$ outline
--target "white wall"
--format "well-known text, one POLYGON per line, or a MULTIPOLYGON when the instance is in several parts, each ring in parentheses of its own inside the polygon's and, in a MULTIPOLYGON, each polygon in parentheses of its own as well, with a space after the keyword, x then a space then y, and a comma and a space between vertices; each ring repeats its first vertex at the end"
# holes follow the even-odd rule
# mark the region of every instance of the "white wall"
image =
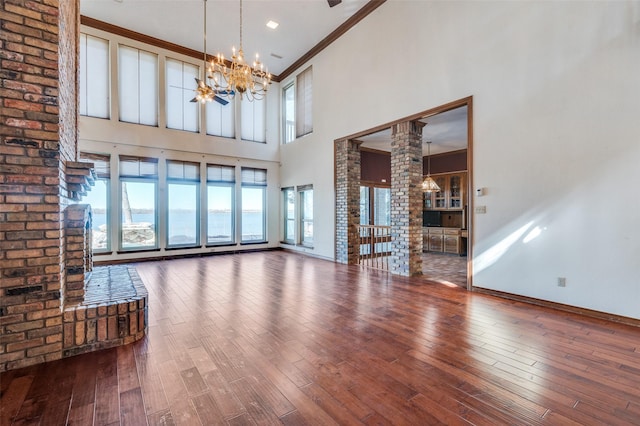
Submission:
POLYGON ((640 232, 634 219, 640 218, 640 166, 640 119, 640 3, 636 1, 596 2, 443 2, 390 0, 303 67, 313 64, 314 108, 314 133, 281 148, 281 186, 313 183, 315 203, 315 255, 334 257, 334 217, 333 140, 467 96, 473 96, 473 165, 475 186, 486 188, 486 196, 474 200, 476 205, 486 205, 487 213, 473 216, 473 285, 640 319, 640 232), (557 277, 566 277, 567 287, 557 287, 557 277))

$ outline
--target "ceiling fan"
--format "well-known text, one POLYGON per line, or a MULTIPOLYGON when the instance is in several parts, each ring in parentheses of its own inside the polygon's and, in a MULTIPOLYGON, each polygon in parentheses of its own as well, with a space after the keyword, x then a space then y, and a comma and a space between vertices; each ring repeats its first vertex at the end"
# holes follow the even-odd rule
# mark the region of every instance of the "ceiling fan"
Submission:
MULTIPOLYGON (((214 90, 215 96, 214 94, 213 100, 214 100, 222 105, 226 105, 230 102, 218 96, 217 95, 217 94, 228 95, 234 95, 234 91, 220 90, 214 90)), ((205 82, 197 78, 195 78, 195 80, 198 86, 204 88, 205 86, 205 82)), ((194 98, 189 101, 191 102, 198 102, 198 101, 194 96, 194 98)))

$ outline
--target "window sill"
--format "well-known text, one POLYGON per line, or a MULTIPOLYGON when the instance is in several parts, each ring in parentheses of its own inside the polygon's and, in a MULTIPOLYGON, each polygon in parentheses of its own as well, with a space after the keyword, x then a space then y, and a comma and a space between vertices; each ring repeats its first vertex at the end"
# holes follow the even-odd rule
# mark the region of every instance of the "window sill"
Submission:
POLYGON ((244 241, 239 244, 242 245, 250 245, 265 244, 269 242, 265 240, 260 240, 262 241, 244 241))
POLYGON ((143 248, 135 249, 137 248, 133 248, 131 249, 121 250, 117 251, 117 254, 137 253, 150 252, 159 252, 160 250, 159 248, 155 248, 149 249, 143 248))
POLYGON ((224 247, 238 246, 237 245, 235 242, 224 242, 222 243, 217 243, 209 244, 205 245, 205 248, 224 247))

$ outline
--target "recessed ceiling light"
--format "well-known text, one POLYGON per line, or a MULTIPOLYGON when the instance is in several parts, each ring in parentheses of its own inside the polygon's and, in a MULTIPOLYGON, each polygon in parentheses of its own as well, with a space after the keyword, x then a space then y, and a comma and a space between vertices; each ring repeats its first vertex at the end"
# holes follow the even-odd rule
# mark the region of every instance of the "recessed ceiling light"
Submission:
POLYGON ((272 29, 276 29, 279 25, 280 24, 272 20, 271 20, 267 22, 266 26, 272 29))

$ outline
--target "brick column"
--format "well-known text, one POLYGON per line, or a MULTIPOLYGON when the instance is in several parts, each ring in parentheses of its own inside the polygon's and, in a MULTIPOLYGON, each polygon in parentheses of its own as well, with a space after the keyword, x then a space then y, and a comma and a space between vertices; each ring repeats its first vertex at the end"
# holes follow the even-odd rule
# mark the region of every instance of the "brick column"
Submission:
POLYGON ((360 221, 360 189, 361 161, 360 148, 361 142, 353 140, 341 140, 336 142, 335 151, 336 183, 336 250, 335 257, 337 262, 347 264, 357 264, 358 260, 359 248, 358 226, 360 221))
POLYGON ((3 35, 0 39, 0 97, 2 104, 0 115, 0 284, 0 371, 62 358, 62 330, 61 286, 65 278, 64 253, 65 241, 62 210, 68 202, 64 177, 64 161, 75 161, 77 126, 75 112, 76 97, 75 60, 77 53, 78 3, 72 0, 64 1, 33 0, 29 1, 4 1, 0 3, 3 35), (67 105, 64 109, 60 107, 60 99, 64 99, 67 105), (58 76, 62 74, 66 80, 61 84, 58 76))
POLYGON ((425 124, 415 121, 398 123, 392 126, 391 173, 391 251, 390 273, 406 276, 422 275, 422 192, 421 188, 422 176, 422 128, 425 124))

